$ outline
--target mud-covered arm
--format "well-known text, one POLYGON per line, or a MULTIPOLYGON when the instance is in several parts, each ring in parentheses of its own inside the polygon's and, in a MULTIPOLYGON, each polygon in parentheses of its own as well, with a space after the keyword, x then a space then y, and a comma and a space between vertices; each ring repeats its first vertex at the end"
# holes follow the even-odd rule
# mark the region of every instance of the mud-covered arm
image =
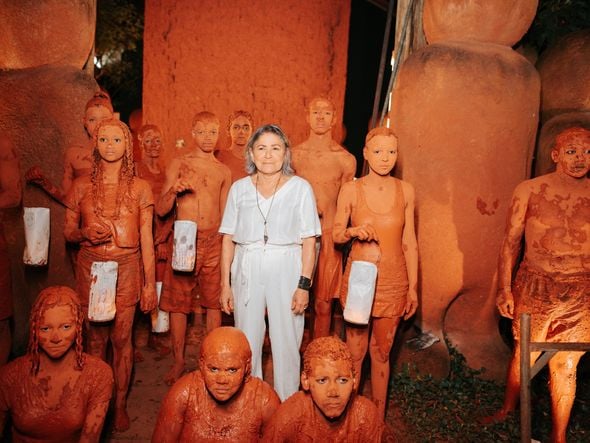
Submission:
MULTIPOLYGON (((157 298, 155 284, 155 256, 152 232, 153 212, 153 205, 149 205, 140 209, 140 242, 145 282, 142 290, 140 302, 140 307, 143 312, 148 312, 156 308, 157 304, 157 298)), ((148 189, 145 191, 151 193, 151 190, 148 189)))
POLYGON ((522 238, 524 233, 526 214, 530 192, 528 182, 524 182, 517 186, 513 194, 510 207, 508 211, 505 232, 500 252, 498 264, 498 289, 496 302, 500 314, 505 317, 513 318, 514 312, 514 300, 511 288, 513 270, 520 252, 522 238))
POLYGON ((337 201, 337 206, 332 234, 334 242, 338 244, 347 243, 352 237, 347 229, 352 209, 352 203, 354 195, 354 187, 349 183, 345 183, 342 187, 339 193, 337 201))
POLYGON ((193 373, 186 375, 176 382, 165 397, 161 405, 156 424, 152 437, 152 443, 175 443, 179 441, 183 428, 185 412, 188 404, 190 389, 190 385, 193 379, 193 373))
POLYGON ((188 190, 193 190, 189 182, 181 177, 180 172, 180 166, 181 164, 179 160, 173 160, 170 165, 166 170, 166 178, 162 189, 162 193, 156 202, 155 209, 157 215, 164 218, 173 208, 178 194, 188 190))
POLYGON ((347 155, 344 161, 343 168, 343 173, 341 177, 341 187, 346 183, 352 181, 355 175, 356 171, 356 158, 352 155, 347 155))
POLYGON ((404 312, 404 319, 407 319, 414 315, 418 306, 417 287, 418 265, 418 248, 415 230, 414 209, 415 211, 415 193, 414 189, 410 184, 403 182, 402 186, 405 203, 405 221, 402 234, 402 248, 406 264, 409 286, 406 305, 404 312))

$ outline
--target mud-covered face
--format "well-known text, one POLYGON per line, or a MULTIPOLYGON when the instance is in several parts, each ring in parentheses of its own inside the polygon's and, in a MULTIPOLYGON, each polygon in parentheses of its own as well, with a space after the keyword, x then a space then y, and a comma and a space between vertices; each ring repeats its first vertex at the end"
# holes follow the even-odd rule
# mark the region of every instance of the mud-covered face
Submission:
POLYGON ((84 122, 84 126, 89 136, 92 137, 97 125, 102 121, 109 118, 112 118, 113 116, 112 112, 104 106, 100 105, 98 106, 92 106, 87 109, 85 113, 84 122))
POLYGON ((201 360, 200 368, 205 381, 205 385, 210 394, 219 402, 225 402, 231 399, 240 389, 244 383, 244 379, 246 376, 247 363, 240 352, 233 352, 229 349, 224 349, 218 352, 212 351, 207 351, 201 360))
POLYGON ((232 121, 229 130, 230 136, 233 144, 240 146, 245 146, 252 133, 252 125, 250 121, 245 116, 241 115, 232 121))
POLYGON ((368 163, 371 170, 378 175, 389 175, 389 174, 395 165, 398 157, 397 140, 394 136, 378 135, 368 141, 363 151, 364 158, 368 163))
POLYGON ((212 122, 204 122, 198 121, 195 125, 193 129, 193 137, 197 146, 203 151, 208 153, 214 151, 219 135, 219 124, 212 122))
POLYGON ((97 136, 97 149, 102 159, 107 162, 116 162, 122 159, 126 151, 126 144, 123 129, 118 126, 103 126, 99 128, 97 136))
POLYGON ((40 347, 46 355, 53 359, 59 359, 64 356, 74 343, 76 336, 76 317, 70 306, 58 306, 47 309, 41 316, 39 324, 38 337, 38 342, 40 347))
POLYGON ((551 154, 553 160, 557 165, 556 169, 574 178, 581 178, 585 177, 590 169, 590 136, 581 135, 577 136, 569 137, 564 141, 558 144, 554 149, 551 154))
POLYGON ((324 134, 331 130, 334 123, 334 110, 332 105, 329 101, 321 99, 316 99, 311 104, 309 108, 309 113, 307 117, 308 122, 312 131, 317 134, 324 134))
POLYGON ((309 374, 303 373, 301 379, 302 385, 305 390, 310 392, 315 405, 327 419, 331 420, 339 418, 344 412, 348 404, 355 387, 356 382, 354 378, 350 361, 342 360, 335 361, 325 358, 313 358, 311 361, 311 370, 309 374))
POLYGON ((155 158, 159 158, 161 151, 161 132, 151 129, 144 132, 141 138, 141 143, 143 150, 144 154, 148 157, 155 158))

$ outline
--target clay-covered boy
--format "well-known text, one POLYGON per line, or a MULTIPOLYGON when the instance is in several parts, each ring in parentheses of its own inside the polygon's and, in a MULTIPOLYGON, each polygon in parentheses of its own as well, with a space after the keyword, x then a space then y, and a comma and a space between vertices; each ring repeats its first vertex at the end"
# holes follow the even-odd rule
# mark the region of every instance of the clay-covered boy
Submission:
POLYGON ((278 396, 268 384, 260 379, 250 375, 252 354, 246 337, 238 328, 228 327, 220 327, 210 332, 203 340, 198 370, 184 376, 175 383, 166 396, 162 404, 152 439, 154 443, 219 441, 236 442, 258 442, 264 428, 280 403, 278 396))
POLYGON ((301 376, 301 383, 303 390, 294 394, 281 405, 265 430, 263 438, 264 442, 311 442, 315 441, 330 442, 380 442, 384 431, 384 423, 375 405, 368 399, 356 394, 357 379, 354 373, 352 357, 345 343, 335 337, 322 337, 314 340, 309 344, 304 354, 303 369, 301 376))

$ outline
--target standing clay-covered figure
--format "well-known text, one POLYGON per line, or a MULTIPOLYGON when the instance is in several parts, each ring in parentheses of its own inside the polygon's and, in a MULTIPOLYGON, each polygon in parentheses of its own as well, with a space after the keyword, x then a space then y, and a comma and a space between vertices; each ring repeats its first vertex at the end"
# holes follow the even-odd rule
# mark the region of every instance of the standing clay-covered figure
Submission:
MULTIPOLYGON (((136 163, 137 176, 145 180, 150 184, 155 201, 157 201, 161 195, 165 180, 165 172, 161 166, 160 161, 162 146, 160 129, 155 125, 148 124, 141 127, 137 134, 142 154, 142 160, 136 163)), ((163 281, 164 272, 167 258, 167 241, 170 235, 172 217, 164 219, 154 216, 153 230, 154 232, 154 244, 156 256, 156 281, 163 281)))
POLYGON ((381 127, 371 130, 367 135, 363 155, 369 166, 368 175, 344 185, 339 195, 333 235, 334 243, 344 243, 353 239, 352 249, 347 262, 341 293, 342 307, 346 305, 352 261, 370 261, 378 266, 376 288, 372 307, 370 325, 363 326, 347 323, 346 332, 347 342, 353 357, 355 370, 360 380, 362 363, 368 347, 371 359, 371 374, 372 398, 384 418, 390 369, 389 355, 401 317, 407 319, 414 315, 418 305, 417 296, 417 280, 418 258, 416 237, 414 227, 414 190, 411 185, 389 175, 395 165, 398 155, 398 140, 391 129, 381 127))
POLYGON ((246 334, 253 353, 252 374, 262 379, 262 348, 266 329, 265 316, 267 311, 272 352, 274 387, 282 401, 298 390, 300 370, 300 348, 303 336, 305 310, 308 306, 312 272, 314 268, 316 237, 322 234, 312 187, 306 180, 294 175, 291 166, 291 151, 288 139, 280 127, 271 124, 259 127, 248 141, 247 168, 251 175, 236 182, 232 185, 219 231, 224 234, 221 267, 221 302, 224 313, 234 312, 235 325, 246 334))
POLYGON ((153 443, 196 442, 214 441, 219 442, 256 442, 260 439, 263 429, 280 404, 279 398, 270 385, 258 378, 250 375, 252 354, 246 336, 239 330, 232 327, 220 327, 208 333, 201 346, 199 369, 179 379, 164 398, 152 438, 153 443))
POLYGON ((113 375, 110 367, 99 358, 82 353, 82 333, 84 317, 76 291, 64 286, 52 286, 41 291, 31 310, 28 354, 9 363, 0 370, 0 430, 4 428, 7 419, 10 415, 12 426, 12 442, 99 442, 101 432, 112 393, 113 375))
POLYGON ((366 398, 356 394, 358 377, 354 371, 353 359, 347 346, 337 337, 322 337, 313 340, 307 347, 303 359, 303 369, 301 375, 301 384, 303 391, 298 392, 281 404, 265 431, 263 441, 268 442, 309 442, 313 441, 375 443, 381 442, 384 429, 383 420, 374 404, 366 398))
MULTIPOLYGON (((513 319, 513 332, 515 339, 515 349, 509 369, 504 403, 501 409, 488 420, 494 421, 501 420, 516 407, 519 398, 520 378, 520 313, 531 313, 531 342, 590 342, 590 181, 587 176, 590 166, 590 130, 574 126, 563 131, 557 136, 551 156, 556 165, 556 171, 524 182, 516 187, 508 214, 505 236, 499 260, 497 305, 501 315, 513 319), (521 250, 521 243, 523 236, 525 241, 524 257, 513 282, 512 273, 521 250)), ((570 414, 576 391, 576 367, 584 352, 562 351, 553 356, 549 363, 553 426, 552 441, 564 443, 570 414)), ((530 354, 532 364, 540 355, 535 352, 530 354)))
MULTIPOLYGON (((162 135, 160 129, 155 125, 148 124, 142 126, 136 133, 142 160, 136 163, 137 176, 150 184, 155 202, 160 198, 165 179, 165 172, 161 165, 160 161, 162 150, 162 135)), ((158 217, 154 211, 153 230, 153 235, 155 252, 156 268, 155 274, 156 282, 163 282, 168 256, 167 242, 172 230, 173 217, 169 216, 165 218, 158 217)), ((159 351, 161 357, 170 353, 170 349, 158 341, 155 335, 150 332, 148 345, 159 351)), ((136 362, 143 361, 143 356, 136 346, 134 356, 136 362)))
POLYGON ((192 131, 195 146, 191 151, 181 157, 173 159, 166 171, 166 178, 161 195, 156 206, 156 212, 161 217, 166 217, 175 207, 175 219, 195 222, 197 226, 196 255, 196 263, 192 272, 175 272, 171 264, 166 266, 164 281, 160 304, 161 309, 170 313, 171 336, 174 360, 173 366, 165 377, 165 381, 170 384, 177 380, 185 369, 185 336, 187 325, 187 315, 194 311, 198 303, 207 310, 207 330, 209 331, 221 325, 220 294, 220 274, 221 236, 218 231, 229 188, 231 184, 231 171, 214 157, 214 150, 218 139, 219 121, 216 116, 209 112, 204 111, 196 114, 193 120, 192 131), (198 285, 200 299, 197 299, 196 289, 198 285))
POLYGON ((94 133, 95 145, 91 175, 81 177, 75 180, 66 199, 66 216, 64 232, 67 241, 81 244, 76 264, 77 289, 80 296, 82 306, 88 316, 90 289, 93 282, 91 272, 94 262, 116 262, 118 267, 115 304, 116 312, 114 320, 103 323, 88 321, 88 352, 105 359, 109 339, 113 350, 113 364, 115 379, 115 414, 114 427, 116 431, 123 431, 129 428, 129 419, 126 409, 126 400, 133 363, 132 328, 136 304, 139 300, 142 311, 147 312, 156 308, 155 265, 152 233, 153 199, 149 183, 134 176, 131 133, 125 124, 115 119, 107 119, 99 123, 94 133))
POLYGON ((108 119, 113 117, 113 108, 109 97, 106 93, 101 91, 94 94, 94 96, 87 102, 83 121, 88 137, 88 144, 84 146, 73 146, 66 149, 64 159, 64 171, 61 188, 56 186, 46 177, 39 166, 34 166, 26 172, 25 177, 28 182, 39 186, 52 197, 59 202, 63 204, 64 200, 70 189, 74 180, 79 177, 90 175, 93 163, 93 134, 97 124, 103 120, 108 119))
MULTIPOLYGON (((11 340, 10 319, 13 314, 13 308, 11 276, 11 268, 9 259, 7 242, 4 236, 4 230, 2 220, 0 217, 0 366, 6 363, 11 349, 11 340)), ((17 207, 21 203, 22 193, 22 186, 20 178, 19 161, 16 151, 10 138, 5 135, 0 135, 0 210, 17 207)))
POLYGON ((231 145, 228 149, 217 151, 216 154, 217 159, 227 166, 230 170, 232 175, 232 183, 241 178, 248 176, 245 167, 246 161, 245 157, 247 148, 247 143, 252 133, 253 127, 253 119, 250 113, 242 110, 234 111, 229 117, 228 122, 228 130, 231 140, 231 145))
POLYGON ((310 102, 306 119, 310 128, 309 139, 293 148, 293 166, 297 174, 309 181, 314 191, 322 230, 320 249, 313 287, 314 301, 314 337, 328 336, 330 331, 332 304, 334 298, 338 297, 342 273, 342 252, 335 248, 332 238, 332 234, 338 194, 343 184, 353 179, 356 169, 356 158, 332 139, 332 129, 336 121, 336 114, 333 103, 326 98, 316 97, 310 102))

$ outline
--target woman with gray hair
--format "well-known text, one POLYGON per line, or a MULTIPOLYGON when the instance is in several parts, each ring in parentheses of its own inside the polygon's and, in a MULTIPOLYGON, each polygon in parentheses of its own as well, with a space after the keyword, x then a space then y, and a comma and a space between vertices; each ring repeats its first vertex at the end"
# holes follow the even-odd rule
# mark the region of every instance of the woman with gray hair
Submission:
POLYGON ((247 145, 246 166, 249 176, 235 182, 230 189, 219 233, 224 233, 221 262, 221 304, 223 312, 234 313, 235 325, 245 333, 252 349, 252 375, 262 378, 261 355, 265 332, 265 308, 268 312, 269 330, 273 360, 274 386, 282 402, 299 389, 300 349, 304 326, 304 312, 309 302, 309 292, 315 259, 315 241, 321 232, 314 194, 309 183, 296 175, 290 165, 291 153, 289 141, 281 128, 275 125, 264 125, 254 132, 247 145))

